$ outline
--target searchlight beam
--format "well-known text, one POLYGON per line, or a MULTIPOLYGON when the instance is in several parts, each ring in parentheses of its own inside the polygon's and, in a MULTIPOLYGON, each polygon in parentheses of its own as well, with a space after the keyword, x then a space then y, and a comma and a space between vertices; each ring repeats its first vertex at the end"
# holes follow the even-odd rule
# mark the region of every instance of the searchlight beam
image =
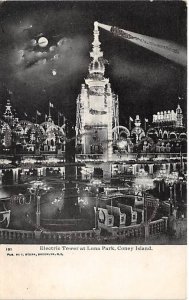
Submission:
POLYGON ((135 44, 143 47, 164 57, 174 62, 183 66, 187 66, 187 58, 186 49, 183 47, 172 42, 159 39, 147 36, 129 31, 121 29, 115 26, 111 26, 97 22, 95 22, 95 26, 98 27, 102 28, 107 31, 111 32, 114 36, 123 38, 135 44))

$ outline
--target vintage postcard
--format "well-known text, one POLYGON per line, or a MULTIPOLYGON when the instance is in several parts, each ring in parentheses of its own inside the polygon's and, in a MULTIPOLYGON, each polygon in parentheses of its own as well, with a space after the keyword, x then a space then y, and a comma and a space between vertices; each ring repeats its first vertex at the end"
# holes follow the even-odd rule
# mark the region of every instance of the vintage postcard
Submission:
POLYGON ((187 41, 187 7, 184 1, 0 1, 0 260, 1 264, 0 287, 0 299, 182 299, 186 299, 187 192, 187 41))

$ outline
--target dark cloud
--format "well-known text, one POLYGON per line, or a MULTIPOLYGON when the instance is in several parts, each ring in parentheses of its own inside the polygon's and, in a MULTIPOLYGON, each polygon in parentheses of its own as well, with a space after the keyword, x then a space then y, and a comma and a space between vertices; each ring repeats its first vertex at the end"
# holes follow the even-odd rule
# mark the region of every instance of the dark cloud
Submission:
POLYGON ((112 68, 114 76, 125 80, 131 80, 137 84, 141 85, 147 88, 152 89, 155 87, 165 85, 174 84, 176 80, 177 79, 175 75, 176 75, 172 68, 171 69, 169 65, 168 64, 166 69, 164 64, 146 63, 142 61, 142 62, 138 63, 134 63, 131 61, 127 60, 127 58, 123 59, 122 60, 117 57, 114 57, 112 61, 112 68))

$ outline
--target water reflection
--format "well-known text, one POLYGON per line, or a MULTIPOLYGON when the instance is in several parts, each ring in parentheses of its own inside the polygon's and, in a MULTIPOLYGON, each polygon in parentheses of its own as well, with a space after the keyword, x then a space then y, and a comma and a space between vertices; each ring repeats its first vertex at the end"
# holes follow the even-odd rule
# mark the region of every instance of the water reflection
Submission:
MULTIPOLYGON (((160 205, 156 217, 160 218, 165 215, 169 214, 169 202, 170 192, 169 187, 165 183, 157 182, 144 174, 139 174, 138 178, 132 179, 132 178, 122 181, 111 178, 111 183, 104 184, 92 179, 90 184, 86 182, 77 180, 76 175, 76 167, 65 167, 65 174, 58 172, 57 168, 53 169, 44 176, 38 177, 34 174, 20 179, 19 184, 8 184, 0 187, 0 198, 11 197, 11 201, 7 199, 0 201, 0 211, 7 210, 11 210, 10 224, 8 228, 19 229, 36 229, 36 224, 37 200, 36 195, 32 195, 28 189, 37 181, 36 185, 41 185, 46 186, 46 191, 40 195, 40 220, 41 226, 47 230, 53 230, 57 231, 66 230, 82 230, 95 228, 95 219, 94 206, 99 205, 110 205, 117 206, 118 202, 124 204, 131 206, 135 208, 143 209, 144 203, 144 199, 142 195, 143 185, 147 186, 147 189, 151 188, 148 196, 151 198, 156 198, 160 200, 160 205), (115 194, 115 201, 109 199, 111 194, 119 193, 119 202, 115 194), (102 192, 101 187, 104 192, 103 197, 108 198, 103 202, 98 195, 102 192), (164 208, 166 203, 168 208, 164 208)), ((175 183, 175 197, 178 207, 182 215, 186 210, 186 185, 182 185, 182 190, 180 190, 180 182, 175 183)), ((150 207, 147 211, 150 212, 150 207)))
POLYGON ((51 172, 48 176, 39 178, 33 175, 34 176, 27 177, 27 182, 20 181, 19 184, 12 185, 14 184, 5 185, 0 188, 0 198, 11 197, 12 201, 0 201, 1 205, 5 205, 7 209, 11 209, 11 218, 9 228, 20 229, 34 229, 36 225, 36 210, 37 208, 36 197, 29 192, 32 185, 44 185, 47 187, 47 191, 41 195, 40 202, 41 216, 41 225, 48 229, 59 230, 65 229, 66 230, 73 230, 77 224, 77 228, 84 229, 92 228, 94 221, 94 209, 93 209, 95 201, 85 193, 85 184, 79 183, 76 180, 76 167, 66 167, 65 172, 65 179, 63 179, 62 175, 56 172, 56 174, 51 172), (18 200, 20 195, 23 195, 25 200, 23 201, 18 200), (78 202, 78 197, 80 201, 78 202))

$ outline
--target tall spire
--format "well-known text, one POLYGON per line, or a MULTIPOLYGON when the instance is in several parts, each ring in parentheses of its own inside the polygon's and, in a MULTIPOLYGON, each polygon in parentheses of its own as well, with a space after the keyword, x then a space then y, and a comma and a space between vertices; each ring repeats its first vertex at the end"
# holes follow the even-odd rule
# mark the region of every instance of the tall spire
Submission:
POLYGON ((3 113, 4 118, 7 122, 11 122, 12 121, 14 116, 13 115, 11 107, 11 104, 9 99, 7 99, 7 104, 6 105, 4 115, 3 113))
POLYGON ((51 107, 53 107, 52 103, 49 101, 49 112, 47 120, 49 123, 54 123, 52 119, 51 112, 51 107))
POLYGON ((101 44, 99 40, 99 35, 98 22, 94 22, 94 32, 93 30, 94 37, 93 44, 92 42, 93 47, 92 51, 90 53, 90 57, 94 58, 93 59, 89 66, 89 73, 91 74, 95 73, 99 73, 104 74, 105 68, 104 66, 103 53, 101 50, 100 46, 101 44))
POLYGON ((97 61, 100 57, 103 57, 103 53, 100 48, 101 42, 100 44, 99 37, 99 33, 98 22, 94 22, 94 29, 93 33, 94 35, 94 40, 92 44, 93 45, 93 49, 91 53, 90 51, 90 56, 95 60, 93 61, 97 61))

